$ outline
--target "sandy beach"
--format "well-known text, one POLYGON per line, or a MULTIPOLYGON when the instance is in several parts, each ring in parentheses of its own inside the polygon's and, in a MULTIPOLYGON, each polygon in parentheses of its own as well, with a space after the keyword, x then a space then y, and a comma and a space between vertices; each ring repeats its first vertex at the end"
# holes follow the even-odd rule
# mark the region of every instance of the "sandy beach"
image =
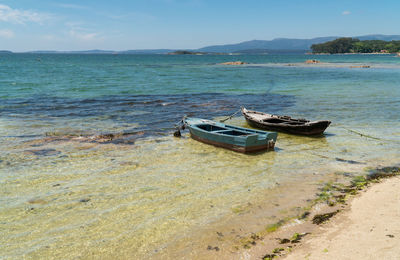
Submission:
POLYGON ((400 253, 400 225, 398 221, 400 217, 400 176, 380 179, 377 183, 371 182, 355 195, 350 195, 344 204, 331 207, 323 204, 315 205, 306 219, 296 219, 258 241, 256 245, 247 251, 241 251, 236 259, 285 259, 289 260, 310 259, 399 259, 400 253), (334 213, 321 223, 315 223, 316 216, 325 216, 334 213))
POLYGON ((398 220, 400 219, 400 177, 395 177, 373 185, 352 200, 348 208, 336 216, 328 223, 321 226, 305 240, 303 244, 286 257, 287 260, 296 259, 400 259, 400 224, 398 220))

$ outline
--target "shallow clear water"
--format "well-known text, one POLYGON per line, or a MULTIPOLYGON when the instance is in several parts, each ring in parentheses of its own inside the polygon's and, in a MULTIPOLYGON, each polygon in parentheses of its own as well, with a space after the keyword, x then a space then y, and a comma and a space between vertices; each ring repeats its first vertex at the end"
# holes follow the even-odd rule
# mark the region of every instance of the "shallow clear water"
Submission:
MULTIPOLYGON (((240 236, 259 230, 280 217, 289 214, 293 206, 305 204, 304 199, 311 198, 320 183, 335 178, 341 178, 339 173, 362 174, 365 168, 396 164, 400 155, 400 59, 389 55, 340 55, 186 56, 150 55, 49 55, 15 54, 0 56, 0 258, 86 258, 95 256, 114 257, 180 257, 189 251, 194 256, 205 255, 208 243, 216 243, 223 249, 232 247, 232 243, 215 239, 215 230, 228 230, 232 225, 241 226, 240 236), (183 115, 220 119, 237 111, 241 105, 266 112, 333 121, 324 136, 319 138, 303 137, 279 134, 275 152, 244 155, 196 142, 186 134, 180 140, 172 137, 174 126, 183 115), (283 66, 288 63, 298 63, 311 58, 342 64, 360 63, 374 65, 369 69, 351 69, 347 67, 299 66, 283 66), (234 60, 251 62, 251 66, 222 66, 217 63, 234 60)), ((247 127, 242 117, 235 117, 229 123, 247 127)))

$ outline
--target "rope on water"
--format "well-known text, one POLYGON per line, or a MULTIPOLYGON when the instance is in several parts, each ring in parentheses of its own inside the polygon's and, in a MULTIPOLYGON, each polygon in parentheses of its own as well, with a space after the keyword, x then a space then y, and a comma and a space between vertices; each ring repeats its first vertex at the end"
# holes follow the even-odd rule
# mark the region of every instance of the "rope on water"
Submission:
POLYGON ((221 123, 226 121, 230 119, 236 115, 237 113, 241 112, 241 109, 240 109, 233 114, 224 119, 220 120, 221 123))
POLYGON ((351 133, 359 135, 362 137, 363 137, 371 139, 385 142, 400 143, 400 141, 396 140, 392 140, 375 137, 367 134, 364 134, 360 132, 344 127, 338 127, 344 129, 351 133))
POLYGON ((360 135, 360 136, 376 140, 384 141, 388 141, 380 138, 375 137, 365 134, 362 133, 354 130, 343 127, 340 127, 352 133, 360 135))

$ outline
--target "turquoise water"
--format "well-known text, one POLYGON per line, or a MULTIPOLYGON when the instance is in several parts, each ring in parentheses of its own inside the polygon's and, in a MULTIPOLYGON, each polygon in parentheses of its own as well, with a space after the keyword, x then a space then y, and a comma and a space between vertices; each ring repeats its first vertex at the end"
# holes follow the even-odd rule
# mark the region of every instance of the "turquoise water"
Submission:
MULTIPOLYGON (((148 258, 179 258, 189 253, 195 258, 207 258, 209 244, 218 245, 225 255, 235 246, 235 237, 259 231, 280 217, 296 213, 293 209, 312 197, 322 182, 350 174, 364 174, 366 168, 397 164, 400 153, 400 59, 390 55, 256 55, 240 56, 99 55, 75 55, 14 54, 0 56, 0 232, 0 258, 86 258, 93 257, 148 258), (244 155, 196 142, 186 134, 180 139, 172 138, 173 126, 185 115, 220 119, 237 111, 243 105, 251 109, 317 120, 331 120, 332 124, 321 138, 302 137, 279 134, 275 152, 244 155), (224 66, 217 63, 240 60, 251 64, 242 66, 224 66), (319 59, 322 64, 302 65, 306 59, 319 59), (370 68, 349 68, 360 64, 368 64, 370 68), (225 233, 224 240, 215 235, 217 230, 225 233), (237 227, 231 236, 227 235, 233 226, 237 227)), ((228 122, 235 125, 248 126, 239 115, 228 122)))

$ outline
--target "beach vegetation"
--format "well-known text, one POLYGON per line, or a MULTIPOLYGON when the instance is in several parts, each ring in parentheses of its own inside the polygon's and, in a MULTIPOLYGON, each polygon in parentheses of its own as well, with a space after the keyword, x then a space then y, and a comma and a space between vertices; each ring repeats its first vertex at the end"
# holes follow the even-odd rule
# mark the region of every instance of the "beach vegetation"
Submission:
POLYGON ((233 207, 232 210, 233 213, 238 214, 243 213, 245 210, 243 207, 239 206, 235 207, 233 207))
POLYGON ((301 235, 299 233, 295 233, 292 237, 291 240, 294 241, 299 241, 297 240, 301 239, 301 235))
POLYGON ((275 254, 268 254, 264 256, 263 259, 264 260, 271 260, 277 257, 277 255, 275 254))
POLYGON ((367 178, 364 176, 357 176, 354 178, 353 179, 351 183, 352 187, 356 188, 358 190, 362 190, 368 183, 367 178))
MULTIPOLYGON (((279 247, 273 249, 271 253, 267 254, 262 258, 265 259, 273 259, 277 257, 281 256, 287 253, 287 252, 291 252, 293 250, 293 246, 296 246, 294 245, 290 245, 285 248, 279 247)), ((279 242, 280 240, 279 244, 285 244, 290 243, 294 244, 295 243, 299 243, 302 238, 311 233, 294 233, 290 240, 286 238, 280 239, 278 238, 279 242)))
POLYGON ((268 225, 266 228, 266 232, 268 233, 276 231, 277 229, 286 223, 286 221, 282 219, 283 220, 280 220, 276 223, 268 225))
POLYGON ((275 248, 273 251, 274 255, 275 254, 279 253, 285 250, 284 248, 275 248))
POLYGON ((292 244, 295 243, 299 243, 302 238, 307 235, 311 233, 294 233, 290 240, 290 241, 292 244))

